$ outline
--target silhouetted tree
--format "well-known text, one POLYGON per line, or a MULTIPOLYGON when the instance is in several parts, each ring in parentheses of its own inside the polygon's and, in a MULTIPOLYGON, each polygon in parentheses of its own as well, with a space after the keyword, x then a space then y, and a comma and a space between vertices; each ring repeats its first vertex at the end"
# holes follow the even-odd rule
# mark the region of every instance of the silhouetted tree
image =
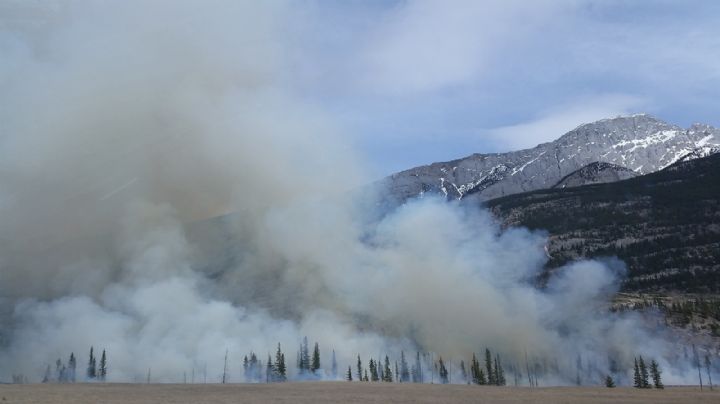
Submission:
POLYGON ((410 373, 406 359, 404 353, 404 351, 401 351, 400 371, 399 380, 402 382, 406 382, 410 381, 410 373))
POLYGON ((276 361, 275 365, 276 381, 284 381, 287 379, 286 374, 286 370, 285 357, 281 350, 281 345, 279 342, 276 353, 276 361))
POLYGON ((351 366, 348 366, 348 369, 346 375, 346 380, 352 382, 353 380, 352 375, 352 371, 351 366))
POLYGON ((392 371, 390 367, 390 362, 388 356, 386 355, 384 368, 383 371, 383 381, 388 382, 393 382, 393 376, 392 371))
POLYGON ((94 354, 94 350, 92 346, 90 350, 88 365, 86 375, 88 379, 95 379, 97 375, 96 358, 95 360, 94 354))
POLYGON ((448 382, 448 372, 443 360, 442 361, 442 357, 439 357, 438 366, 439 364, 439 375, 441 384, 447 384, 448 382))
POLYGON ((650 387, 649 380, 649 375, 647 367, 642 356, 640 356, 639 359, 639 367, 641 378, 641 387, 644 388, 648 388, 650 387))
POLYGON ((362 364, 361 359, 359 354, 358 353, 357 360, 357 377, 359 381, 362 381, 362 364))
POLYGON ((317 342, 316 341, 314 348, 312 356, 311 370, 314 374, 317 370, 319 370, 321 366, 320 361, 320 355, 319 346, 317 342))
POLYGON ((657 362, 653 359, 651 362, 650 367, 650 371, 655 388, 662 389, 665 387, 662 383, 661 378, 661 373, 662 373, 657 362))
POLYGON ((106 354, 105 350, 103 350, 100 362, 99 371, 99 378, 102 382, 106 380, 107 372, 107 361, 106 354))
POLYGON ((492 356, 490 350, 486 347, 485 354, 485 366, 487 373, 487 384, 493 385, 496 384, 495 376, 493 372, 493 365, 492 356))
POLYGON ((76 369, 77 365, 76 360, 74 353, 71 353, 68 363, 68 379, 69 381, 74 383, 76 380, 76 369))
POLYGON ((640 369, 637 358, 634 358, 634 366, 633 377, 634 387, 637 388, 641 388, 643 387, 642 378, 640 371, 640 369))
POLYGON ((711 362, 709 356, 710 355, 705 355, 705 361, 704 361, 708 378, 708 382, 709 384, 710 390, 713 390, 713 386, 711 376, 711 362))
POLYGON ((332 355, 332 361, 331 368, 332 376, 333 378, 337 378, 337 364, 335 351, 333 348, 332 355))
POLYGON ((605 386, 609 388, 614 388, 615 386, 615 384, 613 378, 609 375, 607 375, 605 379, 605 386))

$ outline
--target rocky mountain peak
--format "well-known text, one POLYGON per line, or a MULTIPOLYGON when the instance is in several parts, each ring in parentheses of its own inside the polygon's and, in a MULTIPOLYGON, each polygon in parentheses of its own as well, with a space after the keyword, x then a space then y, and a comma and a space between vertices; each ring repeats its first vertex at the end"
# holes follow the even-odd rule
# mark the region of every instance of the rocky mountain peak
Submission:
POLYGON ((551 187, 570 174, 594 162, 609 163, 642 174, 657 171, 684 158, 690 159, 712 153, 720 144, 720 130, 708 125, 696 124, 687 129, 666 122, 647 114, 636 114, 600 120, 581 125, 551 142, 542 144, 530 149, 504 153, 476 154, 460 159, 418 167, 394 174, 380 181, 389 202, 397 204, 411 198, 432 194, 438 194, 449 199, 475 198, 485 200, 512 194, 551 187))

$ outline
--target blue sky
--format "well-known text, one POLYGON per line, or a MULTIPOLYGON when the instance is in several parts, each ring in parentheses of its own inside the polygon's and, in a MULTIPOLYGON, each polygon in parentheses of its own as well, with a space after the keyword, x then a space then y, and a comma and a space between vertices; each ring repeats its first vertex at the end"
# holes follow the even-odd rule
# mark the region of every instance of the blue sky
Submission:
MULTIPOLYGON (((0 0, 0 83, 18 81, 8 72, 29 70, 39 59, 51 72, 59 54, 91 59, 97 55, 83 49, 100 38, 113 45, 116 37, 128 36, 126 50, 131 46, 133 28, 140 19, 151 19, 150 26, 163 33, 172 18, 191 36, 202 37, 211 48, 206 52, 229 67, 266 65, 275 85, 304 106, 323 111, 371 166, 372 178, 419 165, 481 153, 514 150, 553 140, 579 124, 622 114, 645 112, 685 127, 696 121, 720 126, 720 1, 710 0, 417 0, 413 1, 343 0, 231 1, 169 0, 106 2, 99 0, 0 0), (238 26, 246 15, 269 30, 238 26), (245 60, 247 54, 261 62, 255 65, 245 60), (116 17, 120 9, 128 15, 116 17), (63 42, 61 34, 73 39, 63 42)), ((111 55, 122 55, 124 50, 99 47, 111 55)), ((154 34, 150 41, 162 41, 163 34, 154 34)), ((29 82, 42 82, 46 74, 41 74, 29 82)))
POLYGON ((379 175, 427 163, 461 157, 476 152, 495 152, 527 147, 556 138, 581 123, 626 113, 646 112, 682 126, 697 122, 720 125, 720 1, 588 1, 538 0, 532 1, 424 0, 418 1, 325 1, 301 2, 288 36, 294 40, 294 51, 287 53, 294 69, 288 81, 307 99, 333 112, 363 151, 379 175))

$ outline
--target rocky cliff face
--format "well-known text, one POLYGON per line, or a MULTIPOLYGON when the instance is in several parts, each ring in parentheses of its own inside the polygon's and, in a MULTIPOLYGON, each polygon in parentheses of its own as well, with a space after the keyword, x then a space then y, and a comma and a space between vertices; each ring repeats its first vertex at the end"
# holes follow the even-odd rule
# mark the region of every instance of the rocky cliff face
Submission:
POLYGON ((635 172, 627 168, 615 164, 599 162, 594 162, 562 178, 553 188, 565 188, 586 185, 613 182, 633 178, 639 175, 635 172))
POLYGON ((566 176, 594 162, 609 163, 626 168, 640 174, 646 174, 660 170, 681 159, 708 154, 720 145, 720 129, 705 125, 697 124, 685 129, 667 123, 646 114, 640 114, 598 121, 580 126, 552 142, 539 145, 531 149, 499 154, 475 154, 461 159, 418 167, 397 173, 381 181, 380 185, 387 200, 399 205, 408 199, 430 193, 440 194, 449 199, 461 199, 471 196, 480 200, 487 200, 517 193, 552 187, 566 176))

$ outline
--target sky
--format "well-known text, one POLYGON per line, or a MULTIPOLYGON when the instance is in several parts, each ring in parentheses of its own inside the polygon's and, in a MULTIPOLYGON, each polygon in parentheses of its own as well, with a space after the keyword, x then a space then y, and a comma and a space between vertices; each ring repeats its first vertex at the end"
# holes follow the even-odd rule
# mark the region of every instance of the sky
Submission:
MULTIPOLYGON (((720 126, 720 24, 720 2, 709 0, 668 1, 664 0, 623 1, 563 0, 419 0, 415 1, 295 0, 273 2, 280 31, 265 39, 254 38, 255 45, 279 48, 281 57, 280 86, 308 106, 331 114, 338 131, 363 155, 374 178, 419 165, 459 158, 470 154, 517 150, 553 140, 582 123, 624 114, 644 112, 685 127, 696 121, 720 126)), ((30 23, 36 15, 32 10, 64 3, 56 0, 32 1, 6 0, 0 3, 0 52, 14 51, 20 25, 30 23)), ((70 2, 70 4, 91 4, 102 9, 103 0, 70 2)), ((0 75, 9 67, 0 60, 0 75)), ((152 2, 172 8, 172 2, 152 2)), ((227 41, 242 46, 242 38, 227 41)), ((198 2, 210 7, 216 2, 198 2)))
POLYGON ((530 1, 423 0, 417 1, 351 1, 302 3, 307 26, 299 26, 297 57, 302 59, 299 85, 306 96, 334 111, 380 175, 420 165, 462 157, 474 153, 497 152, 526 148, 555 139, 580 124, 619 115, 644 112, 684 127, 696 122, 720 125, 720 24, 720 3, 713 1, 632 1, 542 0, 530 1))

